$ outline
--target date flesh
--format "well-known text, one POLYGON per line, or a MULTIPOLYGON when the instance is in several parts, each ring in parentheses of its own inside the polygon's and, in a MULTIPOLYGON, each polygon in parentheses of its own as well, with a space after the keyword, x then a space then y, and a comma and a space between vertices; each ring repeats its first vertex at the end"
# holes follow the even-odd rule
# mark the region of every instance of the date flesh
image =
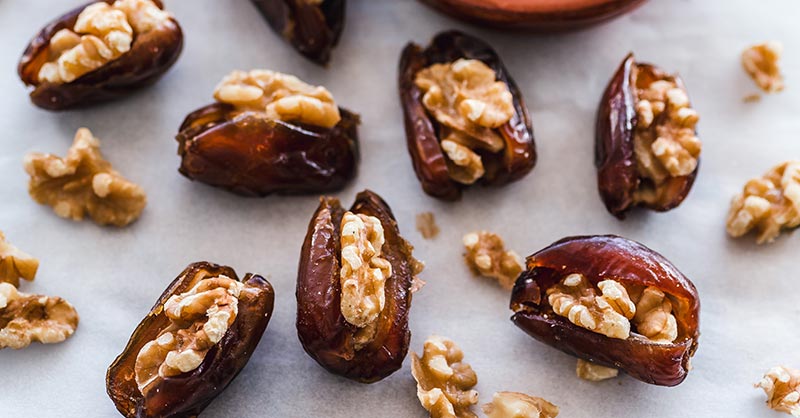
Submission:
POLYGON ((232 268, 204 262, 198 262, 190 265, 169 285, 148 314, 137 327, 124 350, 109 367, 106 378, 107 392, 121 414, 129 418, 160 417, 194 417, 201 413, 231 382, 245 366, 260 340, 270 320, 274 304, 274 293, 271 285, 262 276, 249 274, 240 280, 232 268), (135 379, 134 364, 143 346, 157 337, 171 323, 163 311, 164 305, 170 297, 187 291, 202 279, 216 277, 222 275, 244 283, 244 289, 239 298, 237 316, 220 340, 207 353, 200 366, 188 372, 169 377, 161 377, 155 386, 148 388, 146 395, 141 393, 135 379))
POLYGON ((253 2, 274 30, 283 37, 300 53, 312 61, 325 66, 330 60, 332 50, 337 44, 344 26, 345 18, 346 0, 323 0, 316 5, 314 1, 304 0, 253 0, 253 2))
POLYGON ((428 47, 424 48, 410 42, 402 52, 399 67, 399 92, 404 115, 407 144, 415 172, 425 192, 430 195, 445 200, 458 200, 465 186, 455 181, 450 177, 446 160, 440 145, 441 126, 426 110, 422 102, 423 93, 415 83, 416 74, 421 70, 436 63, 450 63, 462 58, 479 60, 495 71, 498 80, 504 82, 512 93, 515 112, 510 121, 496 129, 504 141, 504 149, 496 153, 480 150, 475 150, 482 158, 486 172, 477 182, 487 186, 500 186, 520 179, 532 170, 537 159, 531 122, 522 94, 497 54, 489 45, 478 39, 456 31, 448 31, 436 35, 428 47))
POLYGON ((561 240, 527 258, 527 269, 518 279, 511 296, 512 321, 520 328, 534 338, 566 353, 606 367, 619 368, 635 378, 654 385, 675 386, 682 382, 690 369, 690 359, 696 351, 699 334, 699 316, 700 302, 694 285, 664 257, 641 244, 618 236, 607 235, 570 237, 561 240), (582 274, 593 285, 608 279, 627 285, 656 287, 670 298, 678 330, 677 338, 669 343, 657 343, 633 334, 625 339, 611 338, 575 325, 566 318, 554 313, 547 300, 546 291, 568 275, 573 273, 582 274))
MULTIPOLYGON (((31 101, 37 106, 49 110, 61 110, 88 105, 123 97, 138 89, 154 83, 177 61, 183 46, 183 33, 177 21, 173 18, 169 29, 154 30, 135 37, 129 51, 104 65, 69 82, 60 84, 38 81, 39 70, 48 58, 48 47, 54 34, 62 29, 70 29, 74 27, 79 14, 88 6, 96 2, 90 2, 76 8, 53 20, 38 33, 29 43, 18 64, 18 74, 22 81, 33 89, 30 94, 31 101)), ((154 3, 163 9, 162 1, 154 0, 154 3)), ((100 0, 112 5, 115 0, 100 0)))
POLYGON ((331 129, 267 119, 254 113, 237 113, 231 105, 216 103, 204 107, 188 115, 184 121, 176 138, 179 143, 178 152, 182 159, 179 171, 188 178, 248 196, 263 196, 273 193, 295 194, 300 193, 315 193, 339 190, 357 174, 358 152, 357 126, 360 118, 356 114, 340 108, 342 120, 331 129))
POLYGON ((400 368, 408 350, 410 338, 408 323, 414 268, 411 247, 400 235, 396 221, 388 205, 374 192, 367 190, 358 194, 350 212, 376 217, 383 224, 385 239, 380 255, 391 263, 392 275, 385 281, 385 305, 377 319, 376 333, 373 339, 359 350, 355 350, 354 341, 357 328, 347 322, 341 312, 340 255, 341 220, 346 211, 334 197, 322 197, 321 202, 311 221, 302 249, 297 282, 297 328, 299 338, 306 352, 323 367, 332 373, 365 383, 381 380, 400 368))

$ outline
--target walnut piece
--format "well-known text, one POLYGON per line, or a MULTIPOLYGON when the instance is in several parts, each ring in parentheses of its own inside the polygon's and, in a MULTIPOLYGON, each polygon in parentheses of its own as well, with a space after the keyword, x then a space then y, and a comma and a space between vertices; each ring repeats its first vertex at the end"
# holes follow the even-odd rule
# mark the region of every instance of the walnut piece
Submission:
POLYGON ((484 405, 482 408, 488 418, 553 418, 557 416, 559 412, 559 408, 555 405, 542 398, 530 396, 526 394, 515 392, 496 392, 493 396, 492 402, 484 405))
POLYGON ((800 417, 800 370, 779 366, 769 370, 759 382, 753 386, 763 389, 767 396, 767 405, 772 409, 790 414, 796 417, 800 417))
POLYGON ((103 157, 99 150, 100 143, 87 128, 80 128, 75 135, 74 142, 64 159, 51 154, 30 153, 25 158, 24 165, 26 172, 30 175, 29 194, 37 203, 50 205, 58 216, 74 220, 82 220, 86 213, 98 224, 105 225, 125 226, 137 219, 146 205, 146 196, 141 187, 123 178, 103 157))
POLYGON ((328 128, 335 126, 341 119, 340 113, 331 93, 324 87, 310 85, 291 75, 265 70, 253 70, 248 72, 236 70, 226 76, 215 89, 214 96, 217 101, 233 105, 241 112, 253 112, 262 115, 266 118, 288 122, 295 122, 328 128))
POLYGON ((47 344, 61 342, 72 335, 78 326, 79 318, 73 306, 59 297, 52 297, 18 292, 14 286, 8 283, 0 283, 0 349, 8 347, 15 349, 20 349, 26 347, 35 341, 47 344))
POLYGON ((770 41, 764 43, 753 45, 742 52, 742 64, 745 70, 757 85, 764 91, 768 93, 774 93, 783 90, 784 86, 783 78, 779 64, 779 61, 783 52, 783 44, 777 41, 770 41))
POLYGON ((600 381, 612 378, 618 376, 618 369, 598 365, 578 358, 576 368, 576 373, 579 378, 590 381, 600 381))
POLYGON ((753 230, 757 231, 757 244, 772 242, 780 233, 781 229, 791 229, 800 226, 800 161, 787 161, 774 167, 761 178, 754 178, 747 182, 742 193, 734 197, 731 203, 727 221, 727 233, 733 237, 740 237, 753 230))
POLYGON ((425 239, 430 239, 434 238, 439 234, 440 230, 436 223, 434 215, 432 212, 423 212, 416 215, 416 227, 417 229, 425 239))
POLYGON ((435 335, 428 338, 424 344, 423 355, 421 359, 417 354, 412 352, 412 374, 417 382, 417 395, 423 407, 430 412, 431 418, 478 418, 471 410, 471 406, 478 402, 478 392, 472 389, 477 383, 477 377, 471 366, 463 361, 463 352, 452 340, 435 335))
POLYGON ((86 7, 78 16, 74 27, 62 29, 53 35, 48 46, 48 59, 39 70, 38 77, 40 81, 57 84, 68 83, 118 58, 130 50, 134 38, 141 34, 155 29, 170 22, 170 14, 162 10, 151 0, 118 0, 111 5, 104 2, 96 2, 86 7))
POLYGON ((498 152, 504 148, 504 140, 496 129, 509 122, 515 113, 512 94, 505 83, 497 80, 495 71, 480 60, 460 59, 451 63, 435 64, 419 71, 415 77, 415 84, 423 93, 422 103, 425 108, 442 126, 440 130, 441 146, 447 158, 453 180, 466 184, 472 184, 485 173, 481 159, 476 150, 498 152), (453 173, 454 168, 458 174, 453 173))
POLYGON ((654 81, 647 77, 637 77, 640 72, 636 71, 636 109, 638 122, 634 134, 634 152, 639 175, 645 180, 640 185, 634 196, 634 200, 638 202, 653 203, 658 201, 665 184, 670 178, 690 175, 696 169, 702 146, 700 140, 695 134, 695 128, 699 118, 697 112, 691 107, 685 90, 671 78, 659 79, 654 81))
POLYGON ((6 241, 4 234, 0 230, 0 282, 5 282, 17 287, 19 286, 20 278, 30 281, 34 280, 39 265, 39 261, 30 255, 20 250, 6 241))
POLYGON ((466 249, 465 260, 473 273, 496 279, 503 288, 511 289, 524 268, 519 256, 513 251, 506 250, 502 238, 494 233, 482 231, 465 234, 461 240, 466 249))
POLYGON ((199 367, 209 350, 221 340, 235 320, 238 313, 238 299, 244 285, 240 282, 220 274, 221 276, 200 280, 188 291, 171 297, 164 303, 163 312, 170 321, 170 325, 159 333, 157 337, 143 346, 137 356, 134 368, 136 381, 141 394, 146 393, 148 386, 159 379, 191 371, 199 367))
POLYGON ((654 287, 632 286, 627 287, 613 280, 604 280, 598 283, 596 288, 581 274, 570 274, 557 284, 547 290, 548 302, 556 314, 568 318, 573 324, 611 338, 626 339, 634 332, 647 340, 657 343, 669 343, 677 339, 677 323, 672 311, 672 303, 664 293, 654 287))

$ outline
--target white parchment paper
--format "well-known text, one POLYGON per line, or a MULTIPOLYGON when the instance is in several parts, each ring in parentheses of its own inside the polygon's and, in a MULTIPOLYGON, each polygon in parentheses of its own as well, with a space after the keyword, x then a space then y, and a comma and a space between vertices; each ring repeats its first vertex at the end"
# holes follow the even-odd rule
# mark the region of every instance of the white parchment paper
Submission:
POLYGON ((357 191, 372 187, 390 203, 404 232, 428 267, 422 276, 429 284, 415 296, 411 313, 412 350, 420 351, 424 338, 435 332, 455 339, 478 374, 482 404, 497 390, 515 390, 541 396, 560 406, 563 417, 778 417, 763 405, 765 395, 751 386, 769 368, 780 363, 800 368, 798 235, 785 235, 772 245, 757 248, 752 239, 730 240, 723 230, 729 200, 747 180, 785 159, 800 157, 800 4, 795 0, 751 1, 656 0, 609 24, 573 34, 543 35, 491 32, 454 21, 410 0, 355 0, 348 3, 347 26, 328 70, 305 60, 274 34, 249 1, 173 0, 166 3, 185 29, 185 51, 175 66, 159 83, 125 99, 89 109, 56 113, 34 108, 14 70, 28 40, 51 19, 81 2, 77 0, 4 0, 0 2, 0 227, 11 242, 42 260, 36 282, 22 284, 22 291, 63 296, 75 305, 82 319, 75 336, 63 344, 0 351, 0 417, 112 417, 118 414, 105 393, 105 371, 165 286, 191 261, 208 260, 269 276, 277 295, 274 317, 251 361, 230 387, 204 412, 203 417, 423 417, 407 361, 404 368, 378 384, 362 385, 327 373, 304 353, 296 337, 294 292, 299 249, 318 199, 314 196, 247 199, 188 180, 178 174, 175 135, 185 114, 210 102, 214 85, 232 69, 266 68, 292 73, 307 81, 327 86, 341 104, 360 113, 362 157, 358 179, 337 195, 348 205, 357 191), (625 376, 596 384, 575 378, 575 359, 529 338, 509 322, 508 295, 494 284, 472 276, 461 260, 461 235, 482 227, 500 233, 511 247, 525 256, 569 234, 615 233, 643 242, 672 260, 697 285, 702 301, 700 345, 689 378, 675 389, 651 386, 625 376), (523 91, 532 115, 539 154, 538 166, 526 179, 501 189, 470 190, 459 203, 442 203, 423 194, 406 151, 396 81, 398 53, 408 40, 424 43, 439 30, 461 28, 493 44, 523 91), (633 49, 641 59, 682 74, 699 115, 704 149, 699 177, 687 201, 667 214, 636 212, 623 223, 607 214, 596 192, 593 152, 595 110, 605 84, 625 54, 633 49), (140 221, 123 230, 64 220, 28 198, 22 157, 31 150, 64 154, 77 128, 87 126, 101 139, 103 152, 119 171, 145 188, 150 201, 140 221), (744 104, 741 98, 757 90, 739 66, 739 52, 751 43, 770 39, 784 41, 787 90, 756 103, 744 104), (424 241, 413 226, 416 213, 433 210, 443 231, 435 240, 424 241))

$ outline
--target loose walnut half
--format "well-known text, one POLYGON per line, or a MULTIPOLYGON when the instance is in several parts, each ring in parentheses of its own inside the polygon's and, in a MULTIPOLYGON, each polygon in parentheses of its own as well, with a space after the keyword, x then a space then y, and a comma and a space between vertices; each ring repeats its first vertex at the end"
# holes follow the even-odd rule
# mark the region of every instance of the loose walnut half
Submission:
POLYGON ((0 230, 0 282, 6 282, 18 288, 20 278, 30 281, 34 280, 39 265, 39 261, 30 255, 20 250, 6 241, 4 234, 0 230))
POLYGON ((800 416, 800 370, 779 366, 769 370, 759 382, 753 386, 763 389, 767 397, 767 405, 772 409, 790 414, 796 417, 800 416))
POLYGON ((482 408, 488 418, 555 418, 559 412, 559 408, 555 405, 540 397, 535 397, 521 393, 515 392, 496 392, 491 403, 485 404, 482 408))
POLYGON ((477 376, 468 363, 463 362, 463 351, 451 340, 435 335, 428 338, 424 344, 423 354, 421 359, 416 353, 412 353, 412 374, 417 382, 417 395, 423 407, 430 412, 431 418, 478 418, 470 409, 478 402, 478 392, 472 389, 477 383, 477 376))
POLYGON ((743 67, 759 88, 768 93, 775 93, 783 90, 784 86, 783 78, 779 64, 779 61, 783 52, 783 44, 777 41, 771 41, 754 45, 743 51, 741 59, 743 67))
POLYGON ((503 288, 511 289, 515 281, 524 268, 519 256, 514 251, 506 250, 501 237, 493 233, 485 231, 479 231, 466 234, 462 240, 467 252, 464 256, 466 262, 474 274, 497 279, 503 288))
POLYGON ((113 225, 121 227, 129 224, 139 217, 146 204, 146 196, 141 187, 123 178, 100 153, 100 143, 87 128, 80 128, 76 133, 73 144, 64 158, 49 154, 31 153, 26 155, 24 163, 25 171, 30 175, 29 194, 37 203, 50 205, 58 216, 74 220, 82 220, 86 213, 99 225, 113 225))
POLYGON ((740 237, 753 230, 757 231, 757 244, 772 242, 780 233, 781 229, 792 229, 800 226, 800 161, 787 161, 774 167, 762 177, 752 179, 745 184, 743 192, 733 198, 730 208, 727 221, 727 233, 733 237, 740 237))
POLYGON ((0 283, 0 349, 8 347, 15 349, 20 349, 26 347, 35 341, 46 344, 62 342, 72 335, 78 326, 79 318, 73 306, 59 297, 52 297, 18 292, 14 286, 8 283, 0 283))
POLYGON ((612 378, 618 376, 618 369, 594 364, 588 361, 578 358, 576 366, 576 374, 579 378, 590 381, 600 381, 612 378))

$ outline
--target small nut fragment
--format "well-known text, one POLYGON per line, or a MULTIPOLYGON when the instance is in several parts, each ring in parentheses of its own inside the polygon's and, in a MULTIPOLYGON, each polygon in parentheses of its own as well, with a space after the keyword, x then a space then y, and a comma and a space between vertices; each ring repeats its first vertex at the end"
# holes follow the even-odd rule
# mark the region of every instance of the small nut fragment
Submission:
POLYGON ((263 114, 265 118, 289 122, 296 122, 328 128, 334 127, 342 118, 331 93, 324 87, 310 85, 291 75, 265 70, 253 70, 248 72, 236 70, 226 76, 215 89, 214 97, 217 101, 233 105, 241 112, 254 112, 263 114))
POLYGON ((767 405, 772 409, 790 414, 796 417, 800 417, 800 370, 779 366, 769 370, 759 382, 753 386, 763 389, 767 396, 767 405))
POLYGON ((423 356, 420 358, 417 354, 412 352, 412 374, 417 382, 417 395, 423 407, 430 412, 431 418, 478 418, 471 410, 471 406, 478 402, 478 392, 472 389, 477 383, 477 376, 468 363, 463 363, 463 352, 453 341, 446 338, 434 335, 428 338, 424 344, 423 356))
POLYGON ((757 244, 772 242, 780 233, 781 229, 790 229, 800 226, 800 161, 787 161, 774 167, 761 178, 754 178, 747 182, 742 193, 733 198, 727 220, 727 233, 733 237, 740 237, 753 230, 757 231, 757 244))
POLYGON ((434 215, 432 212, 425 212, 419 213, 416 217, 416 227, 417 229, 425 239, 430 239, 434 238, 439 234, 440 230, 436 223, 434 215))
POLYGON ((35 341, 46 344, 62 342, 73 334, 78 325, 79 317, 72 305, 59 297, 52 297, 18 292, 14 286, 8 283, 0 283, 0 349, 8 347, 18 349, 26 347, 35 341))
POLYGON ((514 251, 506 250, 502 238, 494 233, 483 231, 468 233, 461 239, 466 249, 465 260, 474 273, 497 279, 501 286, 507 289, 511 289, 516 279, 523 270, 523 266, 518 255, 514 251))
POLYGON ((80 128, 76 133, 73 144, 64 159, 51 154, 31 153, 25 156, 24 165, 26 172, 30 175, 29 194, 37 203, 50 205, 58 216, 74 220, 82 220, 86 213, 98 224, 105 225, 125 226, 137 219, 146 205, 146 196, 141 187, 123 178, 103 157, 99 149, 100 143, 87 128, 80 128))
POLYGON ((488 418, 553 418, 557 416, 559 412, 559 408, 555 405, 542 398, 516 392, 496 392, 493 396, 492 402, 484 405, 482 408, 488 418))
POLYGON ((19 279, 22 278, 30 281, 34 280, 39 264, 38 260, 30 255, 20 250, 6 241, 4 234, 0 230, 0 282, 5 282, 17 287, 19 286, 19 279))
POLYGON ((143 346, 137 356, 134 369, 137 384, 142 395, 147 392, 147 387, 159 379, 177 375, 191 371, 199 367, 209 350, 220 341, 236 318, 238 311, 238 298, 245 284, 221 274, 220 276, 201 280, 187 292, 171 296, 164 305, 164 312, 171 322, 169 326, 160 332, 156 338, 143 346))
POLYGON ((600 381, 612 378, 618 376, 618 369, 598 365, 578 358, 576 368, 576 373, 579 378, 590 381, 600 381))
POLYGON ((779 63, 783 50, 783 44, 777 41, 770 41, 764 43, 753 45, 742 52, 742 64, 745 70, 757 85, 764 91, 768 93, 774 93, 783 90, 784 86, 783 76, 781 74, 779 63))

